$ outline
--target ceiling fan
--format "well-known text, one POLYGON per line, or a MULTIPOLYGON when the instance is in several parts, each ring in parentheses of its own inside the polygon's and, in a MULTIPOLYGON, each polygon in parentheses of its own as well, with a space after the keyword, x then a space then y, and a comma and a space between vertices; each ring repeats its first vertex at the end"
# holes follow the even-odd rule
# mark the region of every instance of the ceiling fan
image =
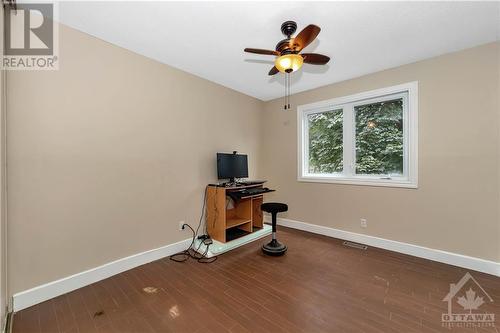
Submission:
POLYGON ((250 48, 245 48, 244 51, 246 52, 265 55, 273 55, 277 57, 275 60, 275 66, 269 71, 268 75, 274 75, 279 72, 286 73, 291 73, 300 69, 303 63, 318 65, 324 65, 328 63, 330 59, 328 56, 314 53, 299 53, 314 40, 321 30, 318 26, 311 24, 306 27, 294 37, 292 37, 298 27, 295 21, 286 21, 281 26, 281 31, 287 38, 280 41, 276 46, 276 51, 262 49, 250 48))

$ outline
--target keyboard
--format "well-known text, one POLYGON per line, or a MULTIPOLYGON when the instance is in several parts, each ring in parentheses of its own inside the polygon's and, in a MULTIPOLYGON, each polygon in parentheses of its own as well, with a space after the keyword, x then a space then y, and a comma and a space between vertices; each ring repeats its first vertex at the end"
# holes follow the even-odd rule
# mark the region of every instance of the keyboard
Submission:
POLYGON ((227 195, 234 199, 240 199, 246 197, 257 195, 261 194, 276 191, 268 188, 250 188, 248 189, 244 189, 237 191, 232 191, 227 193, 227 195))
POLYGON ((253 185, 262 184, 266 182, 266 180, 250 180, 246 181, 240 181, 239 184, 244 185, 253 185))
POLYGON ((251 188, 247 189, 244 189, 239 192, 241 193, 249 195, 254 195, 268 192, 271 190, 268 188, 251 188))
POLYGON ((240 199, 245 197, 249 197, 253 195, 257 195, 270 192, 274 192, 274 190, 269 189, 266 187, 261 187, 257 188, 247 188, 237 191, 232 191, 226 194, 232 198, 235 199, 240 199))

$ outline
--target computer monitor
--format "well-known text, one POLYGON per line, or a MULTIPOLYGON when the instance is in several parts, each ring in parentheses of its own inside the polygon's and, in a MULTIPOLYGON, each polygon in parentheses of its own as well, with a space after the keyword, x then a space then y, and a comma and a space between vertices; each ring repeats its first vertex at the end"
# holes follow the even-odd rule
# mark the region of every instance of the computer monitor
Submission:
POLYGON ((231 183, 234 183, 236 178, 248 178, 248 166, 247 155, 239 154, 235 152, 231 154, 229 153, 217 153, 217 167, 218 179, 229 179, 231 183))

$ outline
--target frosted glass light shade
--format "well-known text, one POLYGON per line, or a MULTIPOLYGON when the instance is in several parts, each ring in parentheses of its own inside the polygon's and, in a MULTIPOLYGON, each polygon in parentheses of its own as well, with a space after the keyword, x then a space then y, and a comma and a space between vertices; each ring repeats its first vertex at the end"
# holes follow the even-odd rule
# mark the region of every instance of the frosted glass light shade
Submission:
POLYGON ((287 54, 277 58, 275 61, 275 65, 278 70, 283 73, 287 73, 291 72, 296 71, 301 68, 301 67, 303 63, 303 59, 301 55, 295 54, 287 54))

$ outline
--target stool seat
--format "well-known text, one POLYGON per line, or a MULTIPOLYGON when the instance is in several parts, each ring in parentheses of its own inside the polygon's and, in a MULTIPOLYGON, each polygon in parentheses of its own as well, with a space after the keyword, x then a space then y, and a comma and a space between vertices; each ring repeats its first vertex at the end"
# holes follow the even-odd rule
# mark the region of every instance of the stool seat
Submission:
POLYGON ((288 207, 287 204, 281 203, 269 202, 261 205, 261 210, 262 210, 269 213, 275 213, 284 212, 288 211, 288 207))

